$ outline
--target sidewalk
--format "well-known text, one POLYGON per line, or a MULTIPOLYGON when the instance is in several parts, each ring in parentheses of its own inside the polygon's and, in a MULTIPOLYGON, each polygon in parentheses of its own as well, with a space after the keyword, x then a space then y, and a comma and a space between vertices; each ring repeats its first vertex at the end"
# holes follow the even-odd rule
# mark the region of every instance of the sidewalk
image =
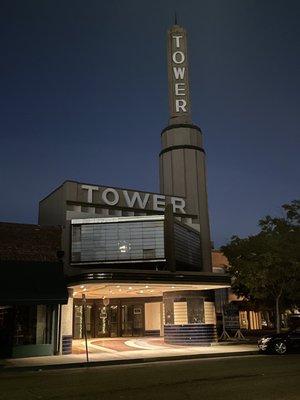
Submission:
POLYGON ((222 345, 217 344, 209 347, 197 346, 178 346, 166 345, 159 339, 155 339, 143 338, 139 339, 127 338, 129 339, 101 340, 89 340, 88 344, 89 352, 89 365, 87 362, 83 341, 74 341, 73 348, 73 354, 69 355, 51 356, 36 357, 0 360, 0 372, 16 370, 34 370, 64 368, 73 368, 87 366, 96 366, 138 363, 196 358, 208 358, 238 356, 257 354, 258 350, 256 345, 246 344, 232 344, 222 345))

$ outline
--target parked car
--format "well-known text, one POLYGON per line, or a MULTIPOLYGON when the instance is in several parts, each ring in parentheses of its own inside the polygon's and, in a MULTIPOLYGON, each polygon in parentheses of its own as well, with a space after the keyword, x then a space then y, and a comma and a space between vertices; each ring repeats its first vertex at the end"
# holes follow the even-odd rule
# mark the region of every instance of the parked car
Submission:
POLYGON ((300 327, 295 328, 284 333, 276 334, 269 334, 261 338, 258 342, 258 347, 261 352, 266 353, 273 353, 281 355, 291 351, 300 351, 300 327))

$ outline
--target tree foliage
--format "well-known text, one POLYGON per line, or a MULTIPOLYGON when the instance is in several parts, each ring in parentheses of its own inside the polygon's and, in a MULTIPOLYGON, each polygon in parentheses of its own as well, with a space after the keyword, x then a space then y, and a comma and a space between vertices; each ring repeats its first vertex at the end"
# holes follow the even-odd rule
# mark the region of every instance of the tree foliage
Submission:
MULTIPOLYGON (((242 239, 237 236, 232 237, 230 243, 222 247, 222 251, 228 259, 230 265, 228 270, 232 277, 232 289, 234 293, 247 299, 266 306, 273 304, 277 310, 276 314, 279 315, 279 309, 298 307, 300 306, 300 200, 296 200, 282 206, 283 214, 281 217, 275 217, 267 216, 259 221, 260 233, 242 239)), ((278 327, 279 321, 276 322, 278 327)))

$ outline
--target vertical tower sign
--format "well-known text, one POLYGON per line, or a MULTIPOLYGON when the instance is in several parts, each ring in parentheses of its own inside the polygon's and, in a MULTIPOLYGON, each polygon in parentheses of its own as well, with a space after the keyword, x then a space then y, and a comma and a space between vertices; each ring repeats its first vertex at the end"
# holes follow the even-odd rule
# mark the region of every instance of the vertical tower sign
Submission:
POLYGON ((182 221, 191 224, 193 228, 198 230, 201 243, 201 254, 202 262, 199 266, 199 270, 211 272, 211 248, 206 181, 205 154, 201 129, 192 123, 188 71, 187 46, 187 36, 184 28, 175 23, 168 31, 167 42, 168 73, 170 116, 169 125, 163 130, 161 135, 162 149, 160 153, 160 189, 162 193, 185 198, 186 203, 185 212, 192 217, 186 220, 183 216, 182 221))
POLYGON ((167 43, 168 49, 168 70, 169 92, 169 100, 170 114, 171 118, 170 122, 182 123, 186 123, 190 122, 190 101, 189 88, 188 71, 187 48, 187 37, 185 29, 178 25, 174 25, 168 32, 168 38, 167 43))

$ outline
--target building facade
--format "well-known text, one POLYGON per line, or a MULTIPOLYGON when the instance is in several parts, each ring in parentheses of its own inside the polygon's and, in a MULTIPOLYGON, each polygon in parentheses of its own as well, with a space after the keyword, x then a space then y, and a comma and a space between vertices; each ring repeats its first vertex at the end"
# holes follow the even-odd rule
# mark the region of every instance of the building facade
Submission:
MULTIPOLYGON (((161 151, 159 155, 160 191, 155 193, 67 180, 39 202, 39 226, 44 229, 48 226, 59 226, 61 242, 60 254, 64 277, 68 289, 67 296, 51 302, 56 304, 51 325, 55 339, 51 341, 51 352, 66 354, 72 352, 72 340, 85 338, 148 336, 163 336, 166 343, 185 345, 208 344, 217 340, 216 322, 215 291, 230 286, 230 279, 223 273, 215 273, 212 268, 206 180, 205 154, 201 129, 192 122, 189 85, 186 31, 176 23, 167 33, 167 49, 170 115, 168 126, 161 131, 161 151)), ((44 304, 40 299, 36 304, 44 304)))
POLYGON ((0 223, 0 264, 1 280, 0 303, 0 358, 52 355, 60 352, 59 328, 61 311, 68 300, 68 295, 63 272, 63 266, 60 257, 62 253, 61 242, 61 228, 57 226, 43 226, 26 224, 6 223, 0 223))
POLYGON ((62 316, 61 336, 76 339, 83 338, 85 329, 89 338, 104 337, 157 335, 164 336, 165 342, 180 344, 198 344, 216 341, 215 289, 229 287, 230 281, 225 275, 212 272, 210 235, 206 185, 205 156, 201 129, 192 123, 189 85, 186 30, 176 24, 167 33, 167 46, 170 117, 168 126, 163 129, 161 135, 162 148, 159 155, 160 181, 160 193, 151 193, 72 181, 65 182, 40 202, 39 221, 40 225, 57 224, 63 227, 64 269, 70 293, 69 300, 62 316))

